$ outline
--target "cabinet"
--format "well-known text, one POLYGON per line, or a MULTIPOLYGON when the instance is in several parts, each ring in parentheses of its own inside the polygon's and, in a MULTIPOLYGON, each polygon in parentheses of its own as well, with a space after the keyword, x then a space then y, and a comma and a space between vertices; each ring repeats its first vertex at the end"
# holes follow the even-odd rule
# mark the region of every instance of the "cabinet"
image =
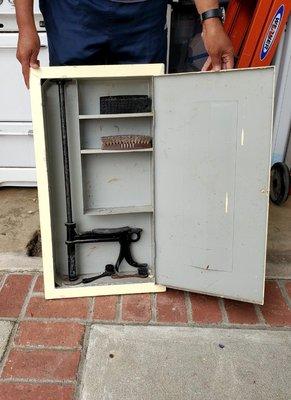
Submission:
MULTIPOLYGON (((0 85, 1 89, 0 110, 0 187, 5 186, 36 186, 35 160, 33 145, 33 133, 31 123, 31 115, 29 93, 25 86, 21 71, 21 67, 16 58, 16 53, 18 37, 16 23, 16 19, 13 13, 15 12, 14 7, 7 0, 5 4, 0 2, 0 28, 3 24, 3 29, 0 29, 0 53, 1 64, 0 85)), ((47 38, 44 32, 39 33, 41 45, 39 56, 41 65, 48 65, 48 59, 47 38)), ((37 20, 41 19, 39 13, 37 20)))
MULTIPOLYGON (((31 92, 44 264, 45 296, 51 298, 165 291, 166 286, 258 303, 263 302, 268 204, 274 70, 267 68, 209 73, 194 73, 163 75, 163 65, 138 65, 40 68, 31 73, 31 92), (143 230, 140 240, 131 245, 134 258, 149 265, 150 272, 147 278, 128 277, 121 279, 103 278, 90 283, 71 282, 67 280, 66 215, 66 203, 58 88, 57 79, 66 80, 65 91, 73 218, 78 230, 82 232, 98 228, 136 227, 143 230), (146 113, 114 114, 100 114, 100 96, 129 94, 148 95, 152 100, 152 110, 146 113), (102 150, 100 145, 101 135, 143 134, 152 136, 152 148, 133 150, 102 150)), ((106 264, 111 263, 118 258, 118 243, 87 243, 76 247, 77 275, 89 277, 103 272, 106 264)), ((123 262, 121 272, 131 275, 136 270, 123 262)))

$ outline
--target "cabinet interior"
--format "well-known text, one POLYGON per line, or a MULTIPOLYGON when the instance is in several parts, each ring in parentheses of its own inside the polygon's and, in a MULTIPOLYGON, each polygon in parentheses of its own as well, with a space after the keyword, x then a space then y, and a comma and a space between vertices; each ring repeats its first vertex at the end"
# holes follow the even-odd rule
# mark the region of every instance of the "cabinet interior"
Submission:
MULTIPOLYGON (((153 109, 146 113, 112 114, 100 114, 100 97, 120 95, 148 95, 153 100, 152 77, 135 77, 134 78, 92 79, 71 79, 66 85, 66 114, 68 133, 73 217, 79 232, 100 228, 115 228, 125 226, 143 228, 141 240, 131 245, 132 254, 139 263, 147 263, 150 268, 149 278, 135 278, 113 279, 108 277, 85 285, 107 285, 149 282, 155 281, 154 262, 154 238, 153 149, 101 150, 101 136, 141 134, 153 136, 153 109)), ((45 121, 46 146, 50 199, 55 276, 56 287, 73 284, 68 282, 67 275, 66 231, 65 227, 66 213, 62 148, 58 94, 58 88, 55 82, 48 80, 42 83, 43 108, 45 121)), ((76 253, 78 274, 82 277, 103 273, 106 264, 115 264, 119 251, 119 243, 87 243, 76 247, 76 253)), ((121 273, 134 273, 138 271, 123 261, 120 269, 121 273)))

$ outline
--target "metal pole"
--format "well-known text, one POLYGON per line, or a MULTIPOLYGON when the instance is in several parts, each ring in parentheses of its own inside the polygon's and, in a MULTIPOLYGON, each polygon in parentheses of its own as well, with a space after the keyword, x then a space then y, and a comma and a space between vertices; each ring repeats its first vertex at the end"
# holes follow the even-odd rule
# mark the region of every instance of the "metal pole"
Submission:
POLYGON ((66 205, 67 223, 73 223, 72 214, 71 190, 70 173, 69 154, 68 145, 67 130, 66 113, 65 96, 65 92, 64 88, 65 84, 64 81, 58 81, 58 85, 60 105, 60 109, 61 129, 62 139, 63 157, 65 185, 66 205))
MULTIPOLYGON (((68 143, 67 128, 66 115, 65 92, 65 81, 61 80, 58 80, 58 85, 60 108, 61 131, 62 139, 63 159, 65 187, 66 207, 67 222, 65 223, 67 230, 67 241, 69 242, 74 240, 76 224, 73 222, 72 207, 71 188, 70 171, 69 152, 68 143)), ((76 268, 75 249, 75 243, 67 243, 68 266, 68 270, 69 280, 72 281, 78 279, 77 274, 76 268)))

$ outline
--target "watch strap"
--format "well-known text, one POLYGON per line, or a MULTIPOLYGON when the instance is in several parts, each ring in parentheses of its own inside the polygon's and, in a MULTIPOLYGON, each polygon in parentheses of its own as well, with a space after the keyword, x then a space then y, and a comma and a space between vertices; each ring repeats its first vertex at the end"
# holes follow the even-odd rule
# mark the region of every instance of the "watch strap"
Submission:
POLYGON ((206 11, 201 14, 200 19, 201 17, 201 22, 203 22, 208 19, 213 18, 219 18, 223 23, 225 18, 225 13, 224 8, 217 8, 215 9, 211 9, 206 11))

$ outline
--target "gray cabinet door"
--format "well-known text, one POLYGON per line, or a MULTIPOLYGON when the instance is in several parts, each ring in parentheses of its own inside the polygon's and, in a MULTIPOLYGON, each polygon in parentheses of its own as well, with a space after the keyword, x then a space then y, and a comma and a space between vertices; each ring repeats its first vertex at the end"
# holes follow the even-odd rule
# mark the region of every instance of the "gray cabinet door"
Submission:
POLYGON ((157 283, 176 288, 263 304, 269 192, 269 176, 274 87, 274 68, 265 68, 212 73, 192 73, 154 77, 155 134, 155 215, 157 283))

